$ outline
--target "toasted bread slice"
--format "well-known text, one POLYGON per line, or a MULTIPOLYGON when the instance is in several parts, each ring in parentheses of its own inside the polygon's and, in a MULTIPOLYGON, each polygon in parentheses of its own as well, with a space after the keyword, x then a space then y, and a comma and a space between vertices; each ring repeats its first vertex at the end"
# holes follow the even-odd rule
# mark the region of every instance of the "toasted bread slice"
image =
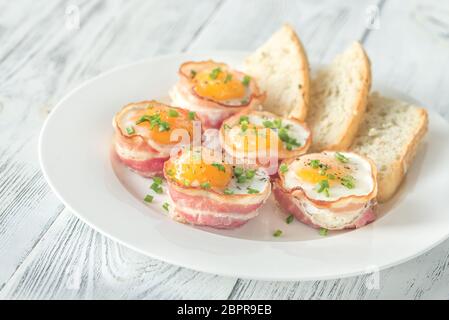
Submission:
POLYGON ((391 198, 397 190, 413 159, 421 140, 427 131, 428 123, 428 116, 426 110, 398 100, 383 97, 376 93, 370 96, 365 116, 352 146, 351 150, 361 154, 370 158, 376 163, 378 170, 378 202, 384 202, 391 198))
POLYGON ((311 91, 311 101, 306 122, 312 131, 313 138, 312 151, 333 150, 345 150, 349 148, 356 134, 364 114, 371 85, 371 72, 370 61, 361 44, 355 41, 352 45, 341 54, 337 56, 331 64, 319 70, 312 81, 311 91))
POLYGON ((264 109, 280 116, 294 118, 301 121, 305 121, 309 102, 310 83, 309 74, 309 65, 305 51, 301 42, 292 27, 286 24, 282 28, 272 35, 270 39, 245 60, 245 72, 256 79, 261 90, 267 92, 267 97, 263 105, 264 109))

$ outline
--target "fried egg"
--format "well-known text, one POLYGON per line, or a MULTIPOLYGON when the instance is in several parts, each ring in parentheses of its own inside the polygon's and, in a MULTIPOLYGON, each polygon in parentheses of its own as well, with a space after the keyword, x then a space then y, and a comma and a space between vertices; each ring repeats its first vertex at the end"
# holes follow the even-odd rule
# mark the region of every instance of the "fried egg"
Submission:
POLYGON ((187 188, 194 188, 213 192, 222 195, 256 195, 266 193, 270 186, 269 178, 265 170, 261 169, 252 169, 235 166, 225 163, 221 158, 221 154, 213 156, 213 151, 204 147, 191 150, 193 149, 186 150, 177 157, 172 158, 166 164, 164 172, 168 180, 176 183, 180 186, 187 188))
POLYGON ((282 178, 284 188, 288 190, 301 189, 309 200, 330 203, 343 199, 357 201, 359 202, 371 198, 377 189, 376 178, 376 169, 372 161, 357 154, 348 152, 323 152, 304 155, 291 161, 284 162, 279 169, 279 173, 282 178))
POLYGON ((149 101, 144 103, 131 104, 125 107, 115 118, 116 125, 125 137, 141 137, 152 147, 160 152, 168 152, 175 145, 182 142, 189 143, 193 136, 194 126, 193 121, 198 119, 194 113, 180 108, 170 106, 154 101, 149 101))
POLYGON ((180 79, 178 83, 170 92, 170 96, 174 104, 178 105, 196 112, 204 121, 205 126, 209 128, 218 128, 223 120, 240 111, 258 105, 263 101, 264 95, 260 94, 257 84, 250 76, 232 69, 227 64, 210 61, 192 62, 187 62, 181 65, 179 71, 180 79))
POLYGON ((284 119, 271 113, 263 111, 251 111, 240 113, 226 120, 222 125, 220 131, 220 136, 221 142, 225 150, 231 155, 237 158, 248 158, 252 159, 271 158, 276 158, 280 160, 304 154, 310 146, 311 140, 311 135, 310 131, 305 124, 293 119, 284 119))

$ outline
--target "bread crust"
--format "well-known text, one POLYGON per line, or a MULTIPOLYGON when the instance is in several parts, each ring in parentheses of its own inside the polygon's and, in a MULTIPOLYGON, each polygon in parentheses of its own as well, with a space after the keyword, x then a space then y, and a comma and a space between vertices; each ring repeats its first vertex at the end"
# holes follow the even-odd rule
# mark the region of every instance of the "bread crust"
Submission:
POLYGON ((382 176, 379 180, 378 202, 384 203, 392 198, 398 189, 416 154, 421 142, 428 130, 428 115, 426 109, 420 108, 416 110, 419 113, 420 123, 417 127, 410 142, 405 146, 398 160, 394 162, 382 176))
POLYGON ((300 57, 300 66, 299 73, 301 76, 302 83, 301 88, 298 88, 300 93, 303 99, 299 99, 298 104, 287 116, 288 117, 296 119, 303 122, 306 118, 310 100, 310 68, 306 52, 303 45, 298 36, 292 27, 288 24, 284 24, 282 28, 285 32, 289 34, 290 39, 296 48, 298 53, 300 57))
MULTIPOLYGON (((273 112, 283 117, 296 119, 303 122, 306 118, 310 100, 310 88, 311 84, 310 77, 310 68, 306 52, 302 43, 292 26, 288 24, 284 24, 271 38, 246 59, 246 65, 251 69, 258 65, 254 61, 264 51, 270 51, 272 46, 267 44, 275 37, 281 34, 285 35, 289 42, 285 47, 293 47, 295 53, 293 57, 297 62, 299 66, 299 69, 296 74, 299 79, 298 92, 296 96, 296 105, 287 105, 289 106, 278 105, 274 108, 267 108, 267 111, 273 112)), ((286 62, 281 59, 271 61, 279 65, 286 62)), ((268 91, 266 95, 270 95, 270 88, 262 88, 268 91)), ((291 73, 295 73, 293 69, 291 73)), ((247 72, 251 75, 251 72, 247 72)))
POLYGON ((359 42, 355 42, 355 46, 356 45, 363 62, 363 67, 361 72, 363 79, 363 85, 358 95, 357 101, 353 108, 354 116, 347 121, 345 126, 347 130, 343 130, 341 134, 336 143, 326 146, 326 150, 347 150, 351 145, 358 131, 359 127, 362 122, 365 112, 368 101, 368 97, 371 89, 372 78, 371 69, 371 64, 369 59, 363 47, 359 42))

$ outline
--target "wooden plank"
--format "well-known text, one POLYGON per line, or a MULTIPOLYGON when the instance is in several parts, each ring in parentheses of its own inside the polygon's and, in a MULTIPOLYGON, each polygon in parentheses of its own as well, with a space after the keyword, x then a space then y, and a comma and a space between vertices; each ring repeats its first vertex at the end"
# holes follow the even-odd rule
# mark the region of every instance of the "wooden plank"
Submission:
POLYGON ((368 5, 372 5, 376 1, 347 1, 343 2, 327 1, 300 1, 278 0, 250 0, 246 1, 228 0, 222 6, 219 12, 213 16, 208 26, 196 39, 191 46, 191 51, 218 50, 230 50, 251 51, 262 43, 284 23, 289 23, 295 28, 306 49, 310 61, 321 63, 329 61, 353 41, 360 40, 364 37, 367 16, 366 11, 368 5))
POLYGON ((449 62, 448 58, 449 52, 449 1, 432 1, 412 0, 405 5, 395 1, 386 1, 380 19, 380 29, 372 31, 366 41, 365 45, 371 57, 374 80, 381 79, 390 79, 386 85, 410 95, 423 103, 425 107, 435 110, 449 120, 449 73, 449 62))
POLYGON ((227 297, 235 283, 235 279, 220 277, 176 267, 157 261, 134 252, 99 234, 65 210, 51 227, 44 238, 37 246, 8 283, 0 293, 0 298, 7 299, 160 299, 215 299, 227 297))
POLYGON ((191 40, 220 2, 216 0, 199 2, 193 0, 185 1, 76 1, 80 11, 80 29, 65 28, 67 1, 48 1, 45 6, 30 0, 23 0, 20 5, 10 6, 6 0, 0 3, 6 10, 0 10, 0 85, 0 255, 2 259, 0 266, 0 289, 4 285, 62 210, 62 205, 49 190, 39 170, 36 149, 38 133, 49 111, 64 94, 87 79, 120 64, 128 63, 156 54, 182 50, 191 40))
MULTIPOLYGON (((233 299, 242 298, 294 299, 305 298, 335 299, 346 298, 447 298, 448 257, 447 243, 442 244, 430 252, 405 264, 380 272, 380 290, 369 290, 365 284, 369 279, 365 276, 329 281, 281 283, 239 280, 233 288, 234 280, 183 270, 139 255, 102 237, 73 218, 64 213, 55 223, 1 292, 0 297, 13 298, 134 298, 220 298, 228 296, 233 299), (78 289, 73 289, 73 276, 79 267, 82 282, 78 289), (135 294, 130 290, 134 286, 138 288, 135 294), (84 264, 83 257, 88 257, 84 264), (149 267, 149 272, 142 272, 149 267), (207 285, 210 280, 213 285, 207 285)), ((157 52, 184 50, 229 49, 250 50, 260 43, 285 20, 290 20, 298 30, 313 60, 327 61, 354 39, 366 39, 366 45, 377 70, 385 49, 393 45, 389 42, 402 37, 403 33, 396 34, 398 26, 393 27, 385 23, 404 24, 404 32, 408 27, 411 11, 402 11, 386 2, 382 11, 380 29, 369 33, 364 28, 365 10, 368 3, 350 2, 351 6, 326 2, 307 2, 279 1, 279 7, 272 1, 241 1, 227 0, 221 6, 211 8, 202 25, 192 32, 197 35, 195 42, 180 36, 173 48, 162 46, 156 38, 148 51, 157 52), (374 46, 375 39, 383 29, 383 43, 374 46), (392 7, 396 14, 388 14, 392 7)), ((71 53, 67 48, 60 50, 59 59, 70 62, 70 66, 60 67, 62 84, 52 84, 59 93, 65 91, 75 83, 113 65, 142 58, 142 51, 117 45, 130 42, 127 38, 134 32, 142 33, 136 37, 143 40, 145 31, 136 30, 138 23, 126 22, 126 31, 121 32, 104 22, 105 34, 114 29, 120 41, 98 33, 100 45, 92 42, 79 53, 71 53), (93 50, 95 58, 89 58, 89 45, 93 50)), ((403 49, 400 62, 396 57, 395 63, 402 63, 402 69, 393 69, 395 75, 404 74, 407 67, 417 62, 407 62, 408 52, 403 49)), ((447 115, 446 106, 436 96, 431 102, 442 114, 447 115)), ((119 20, 131 14, 133 10, 120 6, 119 20)), ((414 44, 418 47, 422 41, 428 41, 427 46, 435 46, 435 42, 429 41, 425 36, 414 44)), ((438 74, 439 86, 447 85, 447 80, 438 74)), ((423 99, 431 99, 426 94, 435 92, 422 89, 423 99)), ((80 35, 77 46, 69 47, 73 49, 83 45, 83 39, 80 35)), ((52 105, 56 99, 49 99, 47 94, 48 106, 52 105)), ((403 81, 414 88, 414 83, 406 82, 409 72, 403 81)), ((103 15, 105 8, 101 8, 96 15, 103 15)), ((13 180, 16 174, 11 174, 9 179, 13 180)), ((90 28, 95 29, 97 24, 93 23, 90 28)), ((167 35, 166 42, 172 41, 167 35)), ((4 35, 0 27, 0 37, 4 35)), ((417 56, 420 48, 415 48, 417 56)), ((136 6, 129 4, 135 11, 136 6)), ((390 61, 388 66, 395 67, 390 61)), ((422 2, 415 1, 415 6, 422 2)))

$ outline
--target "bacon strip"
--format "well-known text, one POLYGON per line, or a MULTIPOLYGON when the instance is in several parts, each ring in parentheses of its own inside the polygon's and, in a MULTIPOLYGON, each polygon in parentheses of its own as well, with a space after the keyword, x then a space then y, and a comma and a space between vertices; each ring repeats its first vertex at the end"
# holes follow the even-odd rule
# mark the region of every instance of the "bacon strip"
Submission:
POLYGON ((240 194, 226 195, 213 190, 203 190, 199 188, 182 186, 168 176, 164 170, 164 176, 167 178, 169 194, 175 207, 173 218, 178 221, 196 225, 205 226, 222 229, 231 229, 241 226, 251 219, 258 215, 257 211, 265 202, 269 196, 271 191, 269 182, 266 188, 258 194, 240 194))
MULTIPOLYGON (((348 224, 333 228, 326 226, 319 225, 313 222, 310 215, 302 209, 299 205, 299 201, 293 196, 292 192, 288 192, 279 185, 279 179, 273 184, 273 193, 276 200, 281 208, 286 212, 294 215, 297 220, 314 228, 319 228, 323 227, 331 230, 335 230, 350 229, 359 228, 365 225, 370 223, 376 219, 376 215, 374 209, 375 202, 371 201, 369 202, 362 208, 360 213, 355 220, 348 224)), ((345 214, 343 213, 333 213, 336 214, 345 214)))

